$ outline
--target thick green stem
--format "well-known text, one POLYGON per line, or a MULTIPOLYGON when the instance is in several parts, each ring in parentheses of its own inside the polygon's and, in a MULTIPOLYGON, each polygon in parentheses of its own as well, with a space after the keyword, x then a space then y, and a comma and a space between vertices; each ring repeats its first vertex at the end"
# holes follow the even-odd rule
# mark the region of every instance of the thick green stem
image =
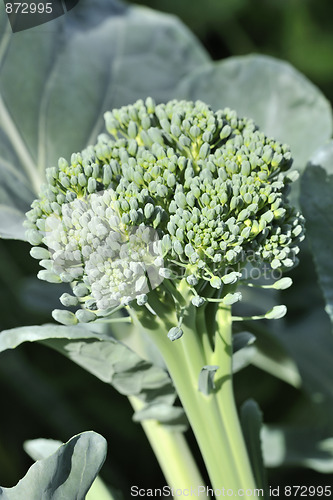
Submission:
MULTIPOLYGON (((169 486, 175 490, 179 489, 191 491, 199 491, 199 497, 203 500, 209 498, 203 490, 204 483, 184 436, 182 432, 172 431, 164 425, 155 420, 146 420, 141 423, 169 486)), ((141 401, 134 397, 129 397, 130 402, 135 410, 139 410, 144 405, 141 401)))
POLYGON ((245 499, 253 497, 253 491, 256 487, 240 427, 234 400, 232 385, 231 356, 231 313, 230 309, 219 310, 217 315, 216 342, 215 348, 210 350, 207 340, 209 336, 206 331, 197 331, 197 325, 202 329, 206 328, 202 315, 198 322, 197 309, 188 305, 182 324, 183 336, 175 342, 170 342, 166 335, 169 328, 175 324, 175 317, 174 312, 166 307, 152 303, 152 307, 159 311, 163 311, 161 315, 146 321, 144 317, 139 317, 140 321, 152 340, 156 344, 163 356, 196 438, 208 471, 213 488, 217 490, 224 488, 233 491, 233 495, 237 495, 238 490, 244 490, 241 494, 245 499), (201 369, 206 365, 218 364, 219 368, 217 373, 216 388, 208 396, 198 391, 198 380, 201 369), (246 490, 251 490, 247 496, 246 490))
MULTIPOLYGON (((254 484, 254 480, 238 416, 233 393, 232 378, 232 318, 230 310, 223 308, 219 308, 217 312, 217 328, 215 340, 215 348, 212 361, 221 367, 220 376, 226 377, 217 382, 217 388, 215 396, 219 409, 221 417, 228 435, 232 454, 236 463, 244 465, 238 468, 239 479, 243 485, 254 484)), ((248 486, 249 489, 254 486, 248 486)))

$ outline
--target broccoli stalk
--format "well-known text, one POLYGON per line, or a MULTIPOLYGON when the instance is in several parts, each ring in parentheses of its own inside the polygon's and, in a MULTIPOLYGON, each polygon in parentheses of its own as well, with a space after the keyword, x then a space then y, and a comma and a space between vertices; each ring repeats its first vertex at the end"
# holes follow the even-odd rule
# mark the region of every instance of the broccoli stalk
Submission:
MULTIPOLYGON (((72 156, 70 163, 60 158, 58 166, 47 169, 47 182, 27 215, 27 236, 33 247, 32 256, 39 259, 42 267, 38 277, 51 282, 66 282, 71 284, 73 294, 64 293, 59 299, 65 307, 78 307, 75 313, 66 309, 53 311, 53 318, 64 324, 111 320, 114 311, 125 310, 134 324, 143 329, 162 354, 198 442, 214 488, 251 489, 255 484, 239 424, 232 390, 232 305, 241 299, 239 284, 256 285, 244 277, 249 266, 269 266, 272 272, 280 272, 297 264, 298 244, 304 237, 303 218, 288 202, 289 185, 297 178, 297 173, 290 170, 292 160, 289 148, 260 132, 251 119, 240 118, 230 108, 215 112, 203 102, 172 101, 157 106, 151 98, 104 114, 109 135, 101 134, 96 145, 72 156)), ((285 306, 277 306, 262 317, 280 318, 285 312, 285 306)), ((283 288, 292 283, 288 277, 268 286, 283 288)))
POLYGON ((150 338, 158 347, 163 356, 196 438, 208 471, 214 489, 218 489, 222 486, 235 492, 240 488, 247 489, 256 488, 241 432, 233 395, 232 384, 231 356, 232 352, 231 341, 231 314, 230 307, 225 309, 219 308, 216 319, 215 345, 214 349, 206 342, 208 335, 204 312, 190 304, 182 323, 183 335, 179 341, 171 344, 166 335, 167 329, 174 321, 174 312, 171 307, 152 299, 150 304, 158 308, 158 316, 152 320, 140 311, 133 314, 144 327, 150 338), (199 375, 204 366, 217 366, 218 362, 218 369, 212 390, 199 389, 199 375))
MULTIPOLYGON (((143 428, 159 463, 162 471, 169 486, 175 490, 179 489, 184 490, 190 487, 197 488, 204 485, 204 481, 199 471, 196 463, 182 431, 173 429, 156 420, 148 419, 141 422, 143 428)), ((137 398, 130 396, 129 400, 135 410, 140 411, 143 407, 143 403, 137 398)), ((210 498, 205 491, 200 491, 198 496, 201 500, 210 498)))

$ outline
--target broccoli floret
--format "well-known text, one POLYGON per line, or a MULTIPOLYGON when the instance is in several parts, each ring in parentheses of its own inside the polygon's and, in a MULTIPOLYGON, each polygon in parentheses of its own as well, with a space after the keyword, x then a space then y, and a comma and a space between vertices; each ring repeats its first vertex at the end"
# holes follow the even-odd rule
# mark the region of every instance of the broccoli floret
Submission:
MULTIPOLYGON (((236 113, 228 108, 215 112, 203 102, 173 101, 158 105, 150 98, 105 114, 106 128, 110 135, 100 135, 96 145, 72 156, 70 164, 61 158, 57 166, 46 170, 47 181, 38 200, 34 201, 27 215, 27 236, 33 247, 32 254, 45 269, 39 272, 39 277, 48 281, 72 283, 73 295, 65 294, 61 299, 64 306, 80 305, 75 315, 56 311, 55 318, 65 323, 87 322, 108 314, 119 305, 125 306, 135 299, 138 305, 147 305, 148 292, 164 293, 170 279, 173 288, 198 308, 218 290, 220 299, 228 305, 241 298, 239 293, 230 293, 230 284, 235 289, 243 268, 250 259, 252 263, 266 262, 273 269, 289 269, 297 263, 298 244, 303 239, 304 223, 302 215, 288 203, 289 185, 297 178, 296 171, 290 171, 292 159, 288 146, 269 138, 257 128, 252 120, 238 117, 236 113), (48 250, 37 245, 47 245, 48 250)), ((180 337, 179 324, 173 331, 172 339, 180 337)))

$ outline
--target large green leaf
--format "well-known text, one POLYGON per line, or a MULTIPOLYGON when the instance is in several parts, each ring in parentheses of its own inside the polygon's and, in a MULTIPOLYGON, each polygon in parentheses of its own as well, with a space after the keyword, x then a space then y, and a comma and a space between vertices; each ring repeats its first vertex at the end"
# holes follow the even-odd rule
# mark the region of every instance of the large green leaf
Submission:
POLYGON ((264 132, 291 146, 296 166, 302 169, 313 152, 332 136, 332 114, 331 107, 328 101, 316 87, 288 63, 267 56, 257 55, 250 56, 234 57, 212 64, 208 64, 199 68, 184 79, 178 91, 179 95, 193 100, 200 99, 208 103, 215 109, 227 107, 233 108, 242 116, 247 116, 254 119, 264 132))
POLYGON ((54 348, 85 369, 103 381, 112 385, 122 394, 129 396, 137 396, 145 401, 150 403, 153 401, 157 403, 164 401, 170 404, 174 402, 176 395, 170 380, 165 371, 140 358, 134 351, 132 351, 123 344, 115 341, 102 341, 98 340, 84 341, 53 340, 44 340, 44 344, 54 348))
POLYGON ((326 303, 326 310, 333 322, 333 209, 333 141, 330 142, 318 150, 312 157, 302 177, 301 188, 301 206, 306 219, 307 236, 313 256, 319 280, 324 296, 326 303))
POLYGON ((73 437, 65 444, 59 447, 57 451, 52 455, 33 464, 23 479, 19 481, 17 485, 11 488, 0 488, 0 500, 58 500, 69 499, 84 500, 90 487, 104 462, 106 455, 107 445, 105 439, 100 435, 94 432, 86 432, 73 437))
POLYGON ((15 348, 24 342, 32 342, 37 341, 55 349, 103 381, 113 386, 122 394, 129 396, 136 396, 145 402, 152 415, 157 404, 155 414, 163 405, 163 422, 178 423, 180 419, 178 412, 175 419, 176 409, 172 406, 176 398, 176 394, 170 378, 164 369, 149 362, 142 358, 135 352, 127 346, 102 330, 99 325, 92 327, 78 325, 72 326, 48 325, 20 327, 4 331, 0 334, 0 352, 15 348), (167 413, 167 408, 169 408, 169 419, 167 413))
MULTIPOLYGON (((63 443, 59 441, 50 439, 46 439, 38 438, 40 439, 29 440, 24 443, 24 448, 27 454, 35 461, 44 459, 56 452, 63 443)), ((97 476, 94 481, 86 497, 86 500, 115 500, 119 498, 117 492, 112 493, 105 485, 101 479, 97 476)))
MULTIPOLYGON (((79 4, 67 14, 45 25, 13 34, 4 10, 0 14, 0 203, 14 207, 23 214, 38 191, 46 167, 55 163, 60 156, 69 157, 71 153, 81 149, 95 140, 97 135, 104 128, 103 113, 108 109, 120 106, 150 95, 160 102, 174 97, 174 88, 185 75, 208 60, 208 56, 192 34, 174 17, 158 13, 146 8, 125 5, 115 0, 81 0, 79 4)), ((4 237, 22 238, 22 228, 10 224, 1 216, 0 221, 0 234, 4 237)))
POLYGON ((33 342, 40 341, 52 338, 53 339, 62 339, 66 338, 71 340, 90 339, 95 338, 113 341, 112 337, 108 337, 107 335, 100 332, 95 332, 83 325, 77 325, 68 327, 60 325, 49 324, 38 326, 32 326, 20 327, 8 330, 5 330, 0 333, 0 353, 8 349, 13 349, 25 342, 33 342))

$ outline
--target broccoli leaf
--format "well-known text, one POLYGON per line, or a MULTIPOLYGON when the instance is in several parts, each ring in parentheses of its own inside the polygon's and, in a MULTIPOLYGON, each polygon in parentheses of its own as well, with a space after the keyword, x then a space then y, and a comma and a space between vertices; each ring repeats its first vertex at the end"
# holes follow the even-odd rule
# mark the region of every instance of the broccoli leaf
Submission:
POLYGON ((107 446, 105 439, 100 435, 91 431, 74 436, 65 444, 59 447, 56 452, 32 465, 23 479, 19 481, 17 485, 11 488, 0 488, 0 500, 34 500, 38 498, 43 498, 43 500, 59 500, 65 498, 71 498, 79 500, 84 500, 90 487, 95 479, 105 459, 107 446))
MULTIPOLYGON (((71 153, 83 149, 88 143, 95 142, 96 137, 104 128, 103 113, 108 110, 150 95, 160 102, 174 97, 174 89, 181 78, 193 69, 209 60, 204 50, 191 33, 176 18, 141 7, 128 6, 115 0, 81 0, 77 6, 65 15, 43 25, 13 34, 3 8, 0 14, 0 204, 13 207, 23 215, 38 192, 46 167, 52 166, 61 155, 68 158, 71 153)), ((14 225, 4 217, 0 217, 0 236, 8 238, 24 239, 19 214, 10 214, 16 220, 14 225)))
MULTIPOLYGON (((59 441, 51 439, 47 439, 39 438, 40 439, 29 440, 24 443, 24 449, 29 456, 35 461, 44 459, 48 457, 52 454, 56 452, 63 443, 59 441)), ((105 500, 115 500, 120 497, 118 496, 119 492, 113 492, 111 493, 110 489, 106 487, 102 480, 97 476, 92 484, 86 497, 86 500, 95 500, 98 498, 105 500)))
POLYGON ((245 441, 256 482, 257 488, 265 489, 265 496, 268 497, 268 489, 266 473, 265 472, 262 454, 262 445, 260 435, 262 427, 262 413, 258 404, 252 399, 248 399, 243 404, 241 408, 241 424, 244 435, 245 441))
POLYGON ((233 368, 233 372, 235 373, 251 364, 295 387, 300 387, 301 383, 301 378, 296 364, 284 344, 283 340, 261 326, 250 322, 247 326, 253 333, 245 332, 241 332, 234 334, 234 345, 233 343, 234 353, 232 358, 233 368))
POLYGON ((256 341, 256 336, 249 332, 238 332, 233 335, 233 344, 232 367, 233 373, 236 373, 249 365, 256 351, 256 350, 251 348, 252 344, 256 341))
POLYGON ((243 332, 235 333, 233 336, 233 353, 235 354, 241 350, 245 347, 254 343, 256 339, 255 335, 249 332, 245 331, 243 332))
POLYGON ((98 325, 94 330, 85 326, 78 325, 72 326, 64 326, 47 324, 40 326, 27 326, 4 331, 0 334, 0 352, 17 347, 22 343, 38 341, 55 349, 98 378, 116 388, 121 394, 129 396, 137 396, 150 408, 154 405, 160 405, 164 406, 163 423, 168 421, 166 408, 170 407, 169 424, 177 423, 175 419, 175 410, 172 406, 176 398, 176 394, 170 378, 165 370, 143 359, 134 351, 108 334, 98 330, 98 325))
POLYGON ((306 219, 306 224, 307 236, 315 263, 320 285, 322 289, 326 304, 326 311, 333 322, 333 262, 332 258, 333 252, 333 141, 330 141, 313 155, 302 177, 301 188, 301 201, 302 209, 306 219))

